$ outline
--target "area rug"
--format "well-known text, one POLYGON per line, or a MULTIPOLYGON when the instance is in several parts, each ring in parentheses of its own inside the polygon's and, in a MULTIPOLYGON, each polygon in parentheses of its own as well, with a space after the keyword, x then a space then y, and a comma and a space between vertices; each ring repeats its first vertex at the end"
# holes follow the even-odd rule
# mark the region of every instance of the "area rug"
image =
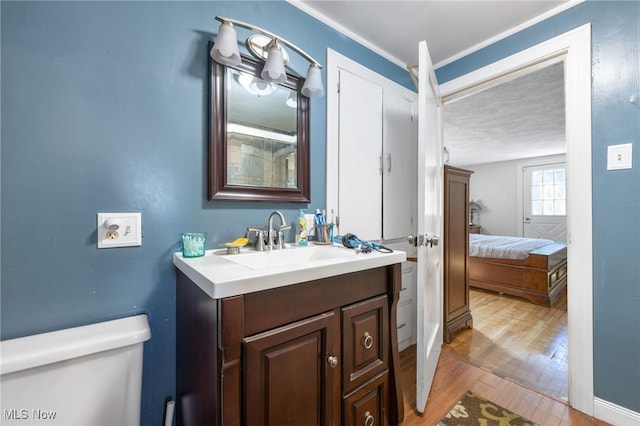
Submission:
POLYGON ((462 397, 440 421, 437 426, 469 426, 473 425, 492 426, 539 426, 525 418, 479 396, 468 390, 462 397))

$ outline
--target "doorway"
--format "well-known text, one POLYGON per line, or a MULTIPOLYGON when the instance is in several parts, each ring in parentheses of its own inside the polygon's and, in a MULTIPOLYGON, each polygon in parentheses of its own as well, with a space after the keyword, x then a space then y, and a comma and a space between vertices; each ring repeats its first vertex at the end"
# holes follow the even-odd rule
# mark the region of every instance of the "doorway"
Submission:
MULTIPOLYGON (((554 59, 550 64, 494 86, 484 86, 482 90, 444 103, 444 144, 449 152, 451 165, 473 171, 470 181, 470 195, 478 207, 475 224, 476 232, 500 236, 521 237, 523 224, 547 211, 555 196, 556 210, 553 220, 566 220, 564 177, 558 166, 547 172, 544 187, 542 176, 544 168, 532 174, 533 167, 524 167, 525 164, 545 164, 552 158, 564 158, 566 154, 566 134, 564 118, 564 62, 554 59), (541 211, 543 202, 537 200, 545 197, 544 212, 533 211, 537 216, 523 214, 531 204, 532 195, 541 211), (519 178, 525 169, 524 176, 540 178, 539 185, 528 191, 526 181, 519 178)), ((459 332, 443 349, 449 351, 471 363, 556 398, 568 399, 567 322, 566 296, 550 307, 535 305, 523 299, 471 288, 470 301, 474 327, 459 332)), ((546 230, 546 222, 537 228, 546 230)))
POLYGON ((550 60, 563 61, 566 75, 565 90, 567 153, 567 180, 581 184, 569 187, 567 195, 569 218, 567 227, 568 255, 568 287, 573 289, 578 282, 582 291, 569 291, 567 297, 568 312, 569 400, 571 406, 587 414, 593 414, 593 304, 592 295, 593 281, 591 195, 591 82, 590 78, 591 62, 591 47, 590 24, 583 26, 450 81, 440 86, 441 95, 445 102, 480 91, 484 87, 495 85, 532 71, 538 67, 544 67, 550 60), (571 214, 575 211, 581 214, 571 214))
POLYGON ((552 162, 538 161, 534 164, 520 166, 521 172, 521 185, 520 185, 522 213, 517 217, 522 218, 522 225, 518 235, 527 238, 535 238, 566 242, 567 238, 566 231, 567 218, 566 205, 566 165, 564 161, 556 163, 552 162))

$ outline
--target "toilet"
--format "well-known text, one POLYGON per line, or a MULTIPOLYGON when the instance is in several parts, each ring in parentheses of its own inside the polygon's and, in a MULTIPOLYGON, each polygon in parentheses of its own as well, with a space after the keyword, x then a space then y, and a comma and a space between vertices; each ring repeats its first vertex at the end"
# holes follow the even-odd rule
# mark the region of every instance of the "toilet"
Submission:
POLYGON ((0 425, 63 425, 67 426, 114 425, 140 425, 143 353, 143 343, 151 337, 147 315, 140 315, 83 326, 13 339, 0 342, 0 425))

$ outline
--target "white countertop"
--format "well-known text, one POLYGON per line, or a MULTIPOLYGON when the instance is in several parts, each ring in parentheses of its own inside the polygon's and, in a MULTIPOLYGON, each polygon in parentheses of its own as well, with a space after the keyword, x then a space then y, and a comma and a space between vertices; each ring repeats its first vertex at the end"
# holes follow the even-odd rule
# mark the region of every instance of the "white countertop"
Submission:
POLYGON ((289 246, 285 249, 261 252, 243 248, 239 254, 233 255, 226 254, 226 250, 207 250, 204 257, 184 258, 181 252, 174 253, 173 264, 212 298, 217 299, 290 285, 303 282, 399 263, 406 260, 406 252, 396 250, 392 253, 382 253, 375 251, 368 253, 360 253, 337 244, 331 245, 311 245, 307 247, 289 246))

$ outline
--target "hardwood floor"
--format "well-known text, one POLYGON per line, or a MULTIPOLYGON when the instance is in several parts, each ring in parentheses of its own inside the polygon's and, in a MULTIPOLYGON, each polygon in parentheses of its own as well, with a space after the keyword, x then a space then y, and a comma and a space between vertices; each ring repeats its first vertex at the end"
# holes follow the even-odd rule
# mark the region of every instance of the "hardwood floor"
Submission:
POLYGON ((436 425, 465 391, 470 390, 498 404, 523 416, 542 426, 561 426, 588 425, 603 426, 608 424, 594 419, 569 407, 562 401, 547 396, 464 361, 451 352, 442 351, 424 414, 420 416, 415 407, 415 381, 416 349, 415 345, 400 353, 404 397, 405 419, 402 426, 436 425))
POLYGON ((468 389, 543 426, 566 425, 607 425, 569 407, 566 403, 568 385, 566 292, 551 308, 537 306, 518 298, 471 288, 471 307, 474 328, 455 333, 451 344, 444 344, 424 414, 420 415, 415 408, 415 367, 416 349, 414 345, 400 353, 403 380, 405 415, 404 426, 425 425, 435 425, 468 389))
POLYGON ((566 291, 551 308, 535 305, 520 298, 472 288, 470 292, 470 303, 473 320, 473 329, 467 329, 455 334, 450 344, 445 344, 442 350, 452 352, 464 360, 493 372, 499 376, 508 378, 553 397, 568 400, 568 349, 566 291))

